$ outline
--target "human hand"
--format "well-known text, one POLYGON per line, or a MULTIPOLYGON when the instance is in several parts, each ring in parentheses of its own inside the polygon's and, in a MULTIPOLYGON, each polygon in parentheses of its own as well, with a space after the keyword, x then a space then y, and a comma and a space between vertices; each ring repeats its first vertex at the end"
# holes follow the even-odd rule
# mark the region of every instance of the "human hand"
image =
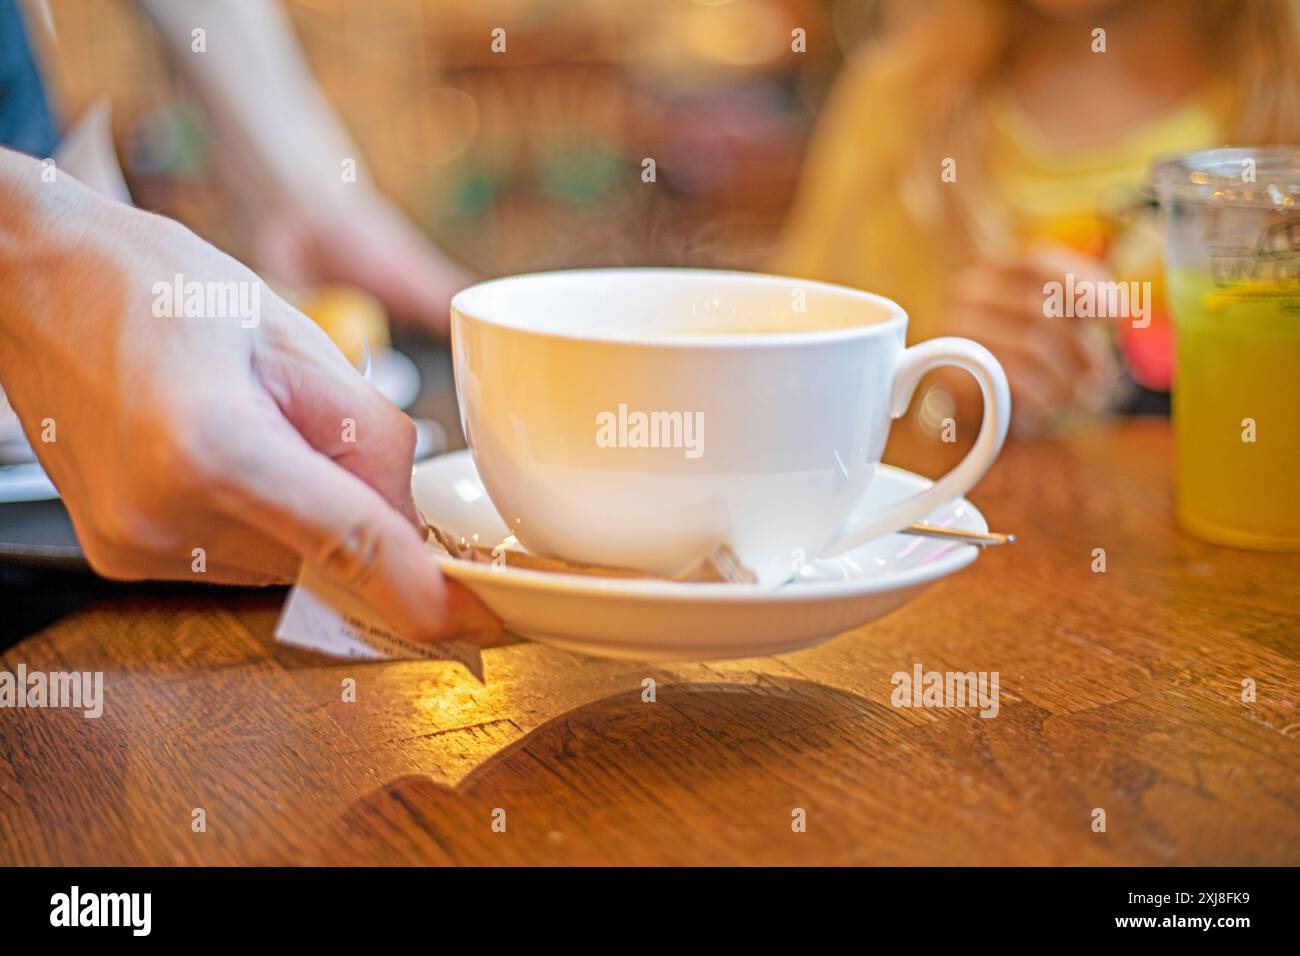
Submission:
POLYGON ((499 635, 500 624, 470 592, 444 579, 424 547, 409 487, 415 431, 410 420, 367 385, 316 325, 271 293, 256 275, 173 221, 103 199, 67 176, 41 186, 37 163, 0 150, 0 377, 39 458, 63 497, 90 565, 107 577, 191 579, 248 585, 292 581, 304 559, 368 602, 402 633, 415 640, 464 639, 487 642, 499 635), (177 277, 238 293, 238 306, 199 316, 177 312, 160 291, 177 277))
POLYGON ((287 285, 306 286, 328 283, 346 283, 365 290, 376 297, 396 321, 412 325, 444 338, 448 335, 450 298, 472 281, 470 275, 446 257, 387 200, 363 188, 364 196, 345 204, 296 204, 261 219, 253 238, 253 258, 260 271, 287 285))
MULTIPOLYGON (((1013 430, 1024 437, 1046 431, 1070 410, 1098 411, 1105 405, 1119 372, 1100 320, 1047 316, 1044 309, 1046 282, 1064 282, 1067 273, 1073 273, 1076 281, 1107 281, 1108 275, 1099 264, 1061 246, 1039 247, 1022 256, 983 259, 956 275, 942 333, 974 339, 992 351, 1006 371, 1012 394, 1013 430)), ((946 385, 959 396, 959 406, 975 400, 965 375, 944 379, 946 385)))
POLYGON ((251 264, 270 279, 291 286, 345 283, 375 295, 394 319, 444 336, 448 333, 450 296, 472 281, 462 269, 445 256, 375 187, 357 148, 313 80, 280 3, 211 3, 207 0, 139 0, 153 20, 177 67, 185 72, 211 119, 215 161, 250 232, 251 264), (191 30, 201 21, 212 40, 211 50, 202 56, 191 55, 191 30), (350 162, 353 176, 345 182, 342 167, 350 162))

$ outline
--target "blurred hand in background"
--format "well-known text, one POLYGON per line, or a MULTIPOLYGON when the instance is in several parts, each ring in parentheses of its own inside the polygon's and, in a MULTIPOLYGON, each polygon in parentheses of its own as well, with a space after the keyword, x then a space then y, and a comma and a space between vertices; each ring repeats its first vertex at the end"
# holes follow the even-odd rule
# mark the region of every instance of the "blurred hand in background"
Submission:
MULTIPOLYGON (((1103 320, 1050 316, 1045 313, 1045 285, 1071 273, 1080 281, 1105 282, 1110 277, 1102 265, 1065 247, 1045 245, 1018 255, 983 257, 954 275, 950 300, 940 328, 942 333, 974 339, 997 355, 1007 375, 1013 398, 1013 428, 1022 438, 1047 432, 1062 422, 1063 417, 1076 410, 1096 412, 1104 407, 1120 375, 1103 320)), ((968 408, 978 402, 978 389, 967 374, 942 374, 944 385, 958 397, 958 406, 968 408)))
POLYGON ((449 303, 453 294, 473 281, 467 273, 446 257, 387 199, 373 192, 360 201, 343 206, 285 209, 255 224, 252 231, 253 262, 259 271, 287 285, 306 287, 323 284, 343 283, 363 289, 377 298, 395 320, 445 338, 448 333, 449 303))
POLYGON ((376 296, 395 320, 446 336, 450 296, 472 280, 409 221, 373 184, 361 155, 314 82, 284 14, 275 0, 138 0, 157 26, 172 58, 191 81, 212 123, 216 160, 247 229, 254 267, 273 280, 293 287, 335 282, 355 285, 376 296), (203 28, 203 51, 196 51, 193 30, 203 28))

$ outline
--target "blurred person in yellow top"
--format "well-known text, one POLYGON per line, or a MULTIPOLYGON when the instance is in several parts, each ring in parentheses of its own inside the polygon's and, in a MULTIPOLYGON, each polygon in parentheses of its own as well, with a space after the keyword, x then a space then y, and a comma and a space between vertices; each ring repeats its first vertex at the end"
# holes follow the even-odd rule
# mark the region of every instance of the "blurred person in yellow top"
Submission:
MULTIPOLYGON (((809 153, 799 195, 772 268, 780 272, 861 287, 895 298, 910 312, 912 339, 961 334, 987 345, 1005 366, 1013 393, 1013 430, 1022 436, 1060 429, 1078 414, 1118 407, 1166 407, 1172 375, 1171 332, 1163 300, 1159 240, 1145 186, 1156 158, 1228 143, 1240 145, 1300 142, 1300 2, 1281 0, 1196 3, 1177 0, 927 0, 884 4, 886 29, 849 61, 832 92, 809 153), (1150 283, 1145 315, 1087 319, 1061 317, 1050 309, 1048 289, 1111 281, 1150 283)), ((961 423, 978 419, 978 390, 959 373, 934 380, 919 407, 918 423, 933 433, 950 413, 961 423)))

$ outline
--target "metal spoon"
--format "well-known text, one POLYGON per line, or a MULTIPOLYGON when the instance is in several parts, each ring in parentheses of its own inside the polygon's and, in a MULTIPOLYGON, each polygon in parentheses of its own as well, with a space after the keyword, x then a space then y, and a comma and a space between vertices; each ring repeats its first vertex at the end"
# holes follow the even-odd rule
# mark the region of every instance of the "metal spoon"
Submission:
POLYGON ((982 547, 1002 545, 1016 541, 1015 535, 990 532, 980 532, 962 529, 949 528, 922 523, 915 523, 903 529, 904 533, 942 539, 957 540, 982 547))

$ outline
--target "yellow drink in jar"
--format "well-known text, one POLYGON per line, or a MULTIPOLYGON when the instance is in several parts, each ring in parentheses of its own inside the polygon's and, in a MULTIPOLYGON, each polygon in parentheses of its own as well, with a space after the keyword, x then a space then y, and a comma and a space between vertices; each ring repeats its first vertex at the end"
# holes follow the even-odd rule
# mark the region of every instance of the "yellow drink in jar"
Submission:
POLYGON ((1174 316, 1177 359, 1173 404, 1176 439, 1176 487, 1178 520, 1185 529, 1206 540, 1239 547, 1275 550, 1300 550, 1300 284, 1290 279, 1215 280, 1206 270, 1174 268, 1168 275, 1170 300, 1174 316))

